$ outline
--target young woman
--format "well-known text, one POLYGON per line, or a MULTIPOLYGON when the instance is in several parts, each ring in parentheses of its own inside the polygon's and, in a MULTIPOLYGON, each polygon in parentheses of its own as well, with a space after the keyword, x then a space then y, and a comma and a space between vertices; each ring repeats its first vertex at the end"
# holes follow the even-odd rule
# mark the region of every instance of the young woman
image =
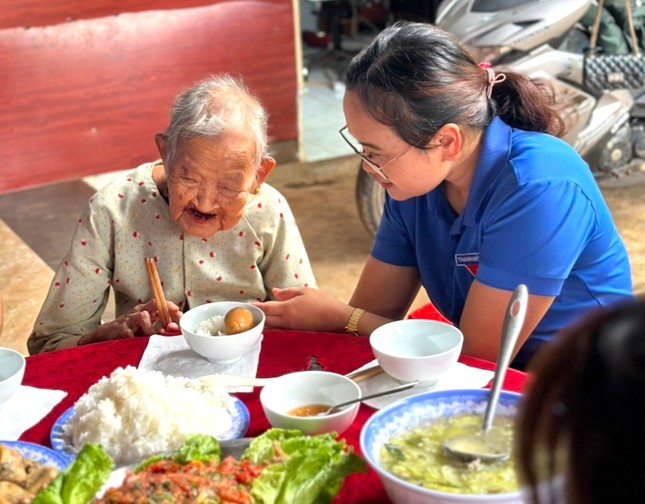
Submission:
POLYGON ((506 306, 514 288, 521 283, 528 285, 530 296, 525 326, 520 337, 515 365, 521 368, 541 344, 588 309, 632 296, 631 277, 627 253, 589 168, 573 148, 558 138, 565 128, 555 109, 551 89, 516 72, 496 73, 486 62, 476 62, 452 35, 430 24, 400 22, 382 31, 349 65, 343 106, 347 125, 339 132, 363 159, 363 168, 388 191, 383 217, 371 253, 348 305, 314 289, 275 290, 277 300, 259 304, 267 316, 267 325, 325 331, 347 331, 365 335, 390 320, 404 317, 421 284, 435 306, 465 334, 463 353, 494 361, 506 306))

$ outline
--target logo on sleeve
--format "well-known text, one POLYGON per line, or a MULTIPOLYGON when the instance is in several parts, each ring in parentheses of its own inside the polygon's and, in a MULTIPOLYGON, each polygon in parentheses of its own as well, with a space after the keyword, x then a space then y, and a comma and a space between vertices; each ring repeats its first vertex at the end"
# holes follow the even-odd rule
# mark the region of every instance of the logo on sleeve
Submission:
POLYGON ((465 267, 474 277, 477 274, 479 265, 479 253, 455 254, 455 262, 458 267, 465 267))

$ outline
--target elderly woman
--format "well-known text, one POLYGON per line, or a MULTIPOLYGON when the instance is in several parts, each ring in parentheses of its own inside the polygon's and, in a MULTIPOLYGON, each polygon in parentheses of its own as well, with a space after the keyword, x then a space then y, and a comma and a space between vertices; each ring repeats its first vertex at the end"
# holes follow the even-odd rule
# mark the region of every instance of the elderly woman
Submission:
POLYGON ((78 345, 163 332, 175 332, 182 310, 216 300, 265 301, 276 287, 315 287, 315 279, 293 215, 284 197, 265 182, 276 162, 268 155, 266 111, 241 82, 229 76, 216 76, 198 83, 179 95, 172 110, 169 127, 155 138, 161 160, 145 164, 126 173, 94 195, 79 221, 70 246, 59 266, 28 342, 29 353, 33 354, 78 345), (154 257, 173 321, 165 328, 158 325, 159 315, 149 285, 145 262, 146 257, 154 257), (117 319, 106 323, 100 321, 106 307, 110 286, 114 292, 117 319))

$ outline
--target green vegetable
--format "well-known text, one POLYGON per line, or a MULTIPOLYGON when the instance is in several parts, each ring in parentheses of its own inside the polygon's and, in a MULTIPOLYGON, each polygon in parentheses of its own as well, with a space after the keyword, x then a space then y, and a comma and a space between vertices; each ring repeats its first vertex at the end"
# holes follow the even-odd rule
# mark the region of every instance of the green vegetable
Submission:
MULTIPOLYGON (((253 440, 241 456, 257 464, 270 462, 254 481, 251 491, 255 504, 321 504, 330 503, 338 492, 345 476, 357 471, 367 471, 366 462, 349 448, 344 440, 337 440, 335 433, 307 436, 296 430, 271 429, 253 440)), ((76 460, 33 500, 34 504, 85 504, 92 499, 112 472, 113 462, 100 445, 86 444, 76 460)), ((134 471, 139 470, 156 461, 169 458, 180 464, 195 460, 207 461, 222 456, 219 442, 211 436, 198 434, 188 437, 175 455, 156 455, 145 460, 134 471)))
MULTIPOLYGON (((219 443, 216 438, 208 435, 199 434, 195 434, 188 437, 181 446, 176 454, 171 459, 178 463, 183 464, 195 460, 200 460, 205 462, 215 458, 219 460, 221 452, 221 448, 219 443)), ((159 454, 149 457, 137 466, 133 472, 140 472, 149 465, 160 460, 167 459, 168 455, 159 454)))
POLYGON ((399 447, 395 445, 387 443, 386 442, 383 446, 392 457, 392 458, 396 460, 401 461, 405 460, 406 458, 404 451, 399 447))
POLYGON ((113 461, 99 444, 87 443, 72 464, 62 471, 52 483, 38 494, 32 502, 34 504, 85 504, 90 501, 108 478, 113 469, 113 461))
POLYGON ((206 462, 216 457, 219 459, 221 452, 220 445, 216 438, 207 435, 199 434, 195 434, 187 438, 180 448, 178 452, 173 458, 174 461, 181 464, 191 461, 198 460, 206 462))
POLYGON ((354 472, 365 471, 366 467, 364 460, 351 450, 346 450, 345 440, 336 440, 336 433, 331 433, 314 436, 307 436, 296 430, 271 429, 254 440, 241 456, 258 464, 284 454, 287 458, 283 462, 270 464, 254 481, 251 492, 257 504, 291 504, 330 503, 338 492, 344 477, 354 472), (279 446, 279 453, 275 447, 276 441, 279 446))

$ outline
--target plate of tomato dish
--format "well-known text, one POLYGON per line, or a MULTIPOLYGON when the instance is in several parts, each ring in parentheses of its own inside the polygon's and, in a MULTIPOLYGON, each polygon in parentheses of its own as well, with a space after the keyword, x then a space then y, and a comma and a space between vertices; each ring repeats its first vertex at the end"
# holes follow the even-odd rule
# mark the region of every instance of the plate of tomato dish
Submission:
POLYGON ((261 502, 266 504, 284 502, 307 504, 332 500, 339 490, 345 476, 355 472, 368 470, 365 461, 348 445, 333 432, 310 437, 297 430, 270 429, 258 437, 221 442, 212 436, 196 434, 189 436, 178 451, 151 456, 137 464, 114 468, 113 461, 99 444, 87 443, 70 466, 62 485, 48 487, 45 492, 51 492, 46 502, 55 502, 59 495, 75 495, 78 499, 65 504, 153 502, 191 503, 200 502, 246 503, 261 502))

